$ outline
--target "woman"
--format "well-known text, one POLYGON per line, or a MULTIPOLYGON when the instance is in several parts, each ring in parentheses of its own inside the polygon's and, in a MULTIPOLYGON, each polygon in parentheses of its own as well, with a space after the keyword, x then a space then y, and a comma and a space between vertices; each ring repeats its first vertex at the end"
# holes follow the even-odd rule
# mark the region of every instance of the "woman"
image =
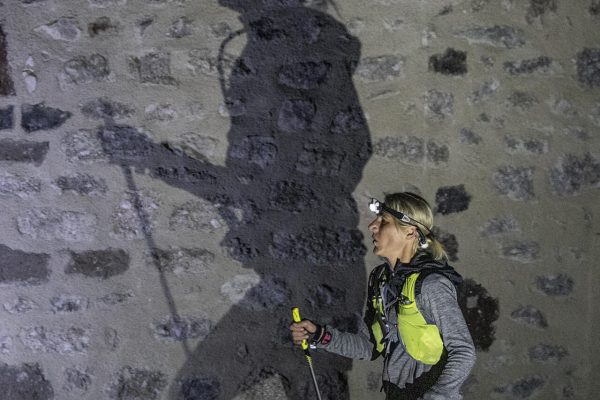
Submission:
POLYGON ((387 195, 383 204, 374 199, 369 206, 378 215, 369 225, 375 253, 386 261, 372 271, 369 280, 367 308, 363 325, 357 334, 344 332, 306 320, 291 325, 293 342, 299 344, 306 339, 313 347, 354 359, 373 359, 383 356, 383 388, 387 399, 422 399, 426 400, 445 399, 461 399, 460 389, 475 363, 475 351, 472 339, 457 302, 455 286, 462 281, 460 275, 446 263, 447 256, 441 244, 432 234, 433 214, 429 204, 421 197, 413 193, 405 192, 387 195))

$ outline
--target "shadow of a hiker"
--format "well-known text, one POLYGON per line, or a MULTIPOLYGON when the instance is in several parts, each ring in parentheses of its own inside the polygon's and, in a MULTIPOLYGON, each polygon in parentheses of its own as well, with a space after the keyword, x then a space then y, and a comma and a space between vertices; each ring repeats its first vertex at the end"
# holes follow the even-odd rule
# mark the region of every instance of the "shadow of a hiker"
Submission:
MULTIPOLYGON (((245 391, 262 385, 263 393, 274 379, 283 383, 289 399, 312 398, 312 385, 300 351, 292 346, 288 329, 291 305, 298 305, 306 316, 353 331, 364 305, 365 269, 363 259, 365 249, 358 228, 358 212, 352 194, 362 176, 362 171, 371 154, 370 136, 352 81, 352 74, 360 58, 360 44, 343 25, 327 14, 292 0, 220 0, 221 4, 239 12, 247 44, 238 58, 231 62, 227 82, 223 81, 224 96, 231 116, 231 127, 228 133, 229 146, 225 166, 212 165, 175 150, 168 143, 154 143, 131 128, 107 124, 102 134, 105 149, 115 162, 149 171, 152 176, 216 204, 229 229, 222 244, 233 258, 260 275, 260 282, 218 322, 212 331, 191 353, 171 386, 169 399, 232 399, 245 391)), ((348 395, 345 373, 352 363, 343 358, 320 353, 316 359, 316 368, 324 399, 346 399, 348 395)), ((274 393, 248 398, 281 398, 274 393)))

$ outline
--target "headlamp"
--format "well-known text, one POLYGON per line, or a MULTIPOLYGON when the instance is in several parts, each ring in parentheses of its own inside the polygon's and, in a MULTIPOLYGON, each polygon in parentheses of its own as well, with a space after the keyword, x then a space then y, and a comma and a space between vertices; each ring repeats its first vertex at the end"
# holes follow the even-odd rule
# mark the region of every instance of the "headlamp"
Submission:
POLYGON ((399 220, 405 223, 413 226, 417 228, 416 230, 419 237, 419 246, 423 249, 428 247, 428 245, 425 234, 422 232, 420 227, 424 227, 431 235, 430 229, 420 222, 413 219, 407 215, 403 213, 390 208, 376 199, 372 198, 369 204, 369 208, 371 212, 381 215, 384 211, 388 213, 399 220))

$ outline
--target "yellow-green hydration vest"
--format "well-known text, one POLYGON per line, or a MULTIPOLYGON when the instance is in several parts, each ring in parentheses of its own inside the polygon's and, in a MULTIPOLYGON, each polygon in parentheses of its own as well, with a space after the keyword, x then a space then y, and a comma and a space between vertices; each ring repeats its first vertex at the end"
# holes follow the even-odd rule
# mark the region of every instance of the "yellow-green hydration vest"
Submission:
MULTIPOLYGON (((405 281, 401 292, 405 301, 399 301, 397 304, 397 327, 404 347, 411 357, 425 364, 433 365, 439 361, 443 352, 443 342, 439 330, 436 325, 427 323, 425 319, 418 309, 415 300, 415 286, 420 273, 416 272, 408 276, 405 281)), ((379 289, 376 289, 372 299, 372 303, 375 313, 375 317, 370 328, 376 341, 376 350, 380 353, 385 350, 384 333, 386 331, 385 322, 386 319, 383 302, 379 289)))

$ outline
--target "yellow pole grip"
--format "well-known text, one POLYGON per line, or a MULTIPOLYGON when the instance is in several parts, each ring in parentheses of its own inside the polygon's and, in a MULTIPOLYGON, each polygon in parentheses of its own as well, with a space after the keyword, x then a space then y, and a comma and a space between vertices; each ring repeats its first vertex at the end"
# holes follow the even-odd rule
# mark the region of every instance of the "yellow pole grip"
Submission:
MULTIPOLYGON (((297 323, 300 322, 301 322, 301 318, 300 314, 299 309, 298 307, 293 307, 292 309, 293 321, 297 323)), ((301 344, 302 349, 307 350, 309 346, 307 340, 303 340, 301 344)))

